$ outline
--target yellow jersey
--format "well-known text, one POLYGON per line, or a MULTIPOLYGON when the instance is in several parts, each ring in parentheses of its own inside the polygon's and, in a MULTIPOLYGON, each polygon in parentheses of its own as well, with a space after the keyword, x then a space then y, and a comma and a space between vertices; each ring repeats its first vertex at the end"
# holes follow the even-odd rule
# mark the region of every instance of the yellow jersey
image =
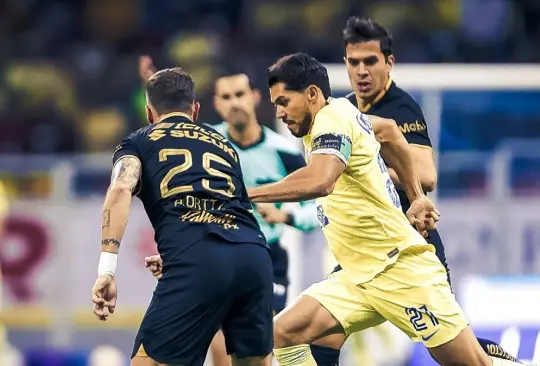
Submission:
POLYGON ((412 246, 429 246, 422 236, 411 226, 402 211, 398 195, 383 160, 379 154, 380 146, 375 137, 369 117, 362 113, 345 98, 333 99, 317 113, 308 135, 303 138, 307 158, 314 154, 331 154, 337 156, 347 166, 337 181, 333 191, 330 195, 317 199, 318 217, 330 249, 338 262, 351 280, 357 284, 368 282, 397 260, 401 251, 412 246))

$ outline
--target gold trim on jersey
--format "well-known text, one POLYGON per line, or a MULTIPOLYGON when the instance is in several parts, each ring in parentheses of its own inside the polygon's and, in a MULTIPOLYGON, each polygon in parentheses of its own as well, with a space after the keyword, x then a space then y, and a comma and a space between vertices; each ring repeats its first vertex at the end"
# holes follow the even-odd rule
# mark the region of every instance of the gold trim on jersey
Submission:
POLYGON ((376 97, 373 101, 372 103, 367 103, 364 107, 360 108, 361 107, 358 108, 361 112, 366 113, 369 109, 383 98, 386 94, 390 87, 392 83, 392 78, 388 76, 388 79, 383 89, 376 97))
POLYGON ((158 122, 158 123, 161 122, 166 119, 172 117, 183 117, 187 118, 191 121, 193 122, 193 118, 189 115, 187 113, 179 112, 173 112, 161 116, 158 122))
POLYGON ((409 143, 410 146, 416 146, 421 148, 428 149, 433 151, 433 148, 430 146, 418 144, 413 143, 409 143))
POLYGON ((135 357, 149 357, 145 350, 143 345, 141 344, 135 355, 135 357))

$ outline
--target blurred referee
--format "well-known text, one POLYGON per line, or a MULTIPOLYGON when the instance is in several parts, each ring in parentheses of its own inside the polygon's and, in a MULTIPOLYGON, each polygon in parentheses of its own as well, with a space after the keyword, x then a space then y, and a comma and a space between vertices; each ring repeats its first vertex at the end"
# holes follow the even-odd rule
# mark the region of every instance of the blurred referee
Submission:
MULTIPOLYGON (((379 24, 365 18, 350 17, 342 34, 346 53, 344 58, 350 82, 354 91, 346 96, 359 110, 367 114, 395 120, 410 145, 424 192, 431 192, 436 186, 437 174, 431 142, 428 133, 428 127, 420 107, 408 93, 397 86, 390 76, 395 60, 392 50, 392 38, 389 31, 379 24)), ((339 350, 345 340, 343 335, 322 339, 312 346, 312 353, 319 366, 333 366, 339 364, 339 350)), ((517 362, 515 358, 509 355, 497 343, 484 339, 477 339, 488 355, 517 362)), ((434 229, 425 240, 436 248, 436 255, 449 273, 444 247, 439 233, 434 229)), ((400 189, 400 182, 395 171, 389 166, 388 171, 398 191, 404 213, 409 209, 410 203, 404 191, 400 189)))

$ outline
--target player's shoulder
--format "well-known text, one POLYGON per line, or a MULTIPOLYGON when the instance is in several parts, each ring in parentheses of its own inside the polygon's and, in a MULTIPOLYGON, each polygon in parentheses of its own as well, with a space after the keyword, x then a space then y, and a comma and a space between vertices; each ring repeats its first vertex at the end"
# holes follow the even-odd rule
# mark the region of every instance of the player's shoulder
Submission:
POLYGON ((151 131, 154 125, 149 125, 144 127, 143 127, 129 133, 121 142, 121 143, 116 146, 114 150, 114 154, 115 154, 119 151, 124 148, 128 145, 134 146, 138 145, 141 140, 142 139, 146 136, 148 135, 149 131, 151 131))
POLYGON ((160 125, 159 122, 158 124, 154 124, 145 126, 138 129, 130 133, 127 137, 127 139, 138 139, 147 135, 155 128, 160 125))
POLYGON ((329 103, 318 112, 315 117, 312 130, 316 131, 320 128, 328 129, 328 126, 340 126, 349 129, 353 124, 356 118, 360 113, 358 109, 346 98, 330 98, 329 103))
POLYGON ((207 126, 214 129, 217 132, 226 137, 228 129, 228 125, 226 122, 222 121, 223 122, 214 125, 204 124, 207 126))
POLYGON ((399 87, 397 84, 393 83, 391 88, 384 103, 386 107, 388 115, 384 115, 383 117, 391 118, 395 120, 399 123, 404 122, 411 122, 410 119, 423 119, 423 114, 420 106, 410 93, 399 87))
POLYGON ((339 97, 341 98, 330 98, 328 104, 319 111, 315 117, 315 121, 320 120, 325 120, 329 118, 335 119, 337 121, 342 121, 347 120, 351 117, 355 117, 359 112, 357 108, 346 98, 339 97))
POLYGON ((265 126, 262 126, 263 131, 265 139, 264 144, 274 150, 286 153, 293 154, 300 154, 301 152, 294 143, 284 136, 280 134, 265 126))

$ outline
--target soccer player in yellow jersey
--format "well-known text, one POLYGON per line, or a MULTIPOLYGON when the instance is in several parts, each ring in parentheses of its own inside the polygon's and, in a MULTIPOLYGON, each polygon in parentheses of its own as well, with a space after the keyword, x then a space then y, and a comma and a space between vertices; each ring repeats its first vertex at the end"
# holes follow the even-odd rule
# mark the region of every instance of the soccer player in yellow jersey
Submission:
MULTIPOLYGON (((515 365, 510 361, 491 358, 483 352, 449 286, 444 268, 433 252, 433 248, 413 229, 400 209, 400 203, 384 163, 379 154, 380 145, 375 138, 370 117, 361 113, 346 99, 330 99, 330 85, 325 67, 311 56, 304 54, 294 54, 279 59, 268 71, 268 81, 272 101, 276 106, 276 114, 296 137, 303 137, 309 164, 276 183, 250 189, 248 193, 253 202, 296 201, 317 198, 319 218, 330 249, 343 269, 307 289, 294 303, 274 319, 274 353, 281 366, 316 366, 308 345, 314 341, 331 334, 350 334, 382 323, 388 319, 415 341, 422 341, 441 365, 487 366, 492 365, 515 365)), ((400 176, 400 180, 411 200, 411 208, 422 222, 425 209, 429 209, 429 202, 418 187, 400 176), (420 190, 416 197, 411 193, 420 190)), ((393 162, 389 162, 395 169, 400 170, 393 162)))

